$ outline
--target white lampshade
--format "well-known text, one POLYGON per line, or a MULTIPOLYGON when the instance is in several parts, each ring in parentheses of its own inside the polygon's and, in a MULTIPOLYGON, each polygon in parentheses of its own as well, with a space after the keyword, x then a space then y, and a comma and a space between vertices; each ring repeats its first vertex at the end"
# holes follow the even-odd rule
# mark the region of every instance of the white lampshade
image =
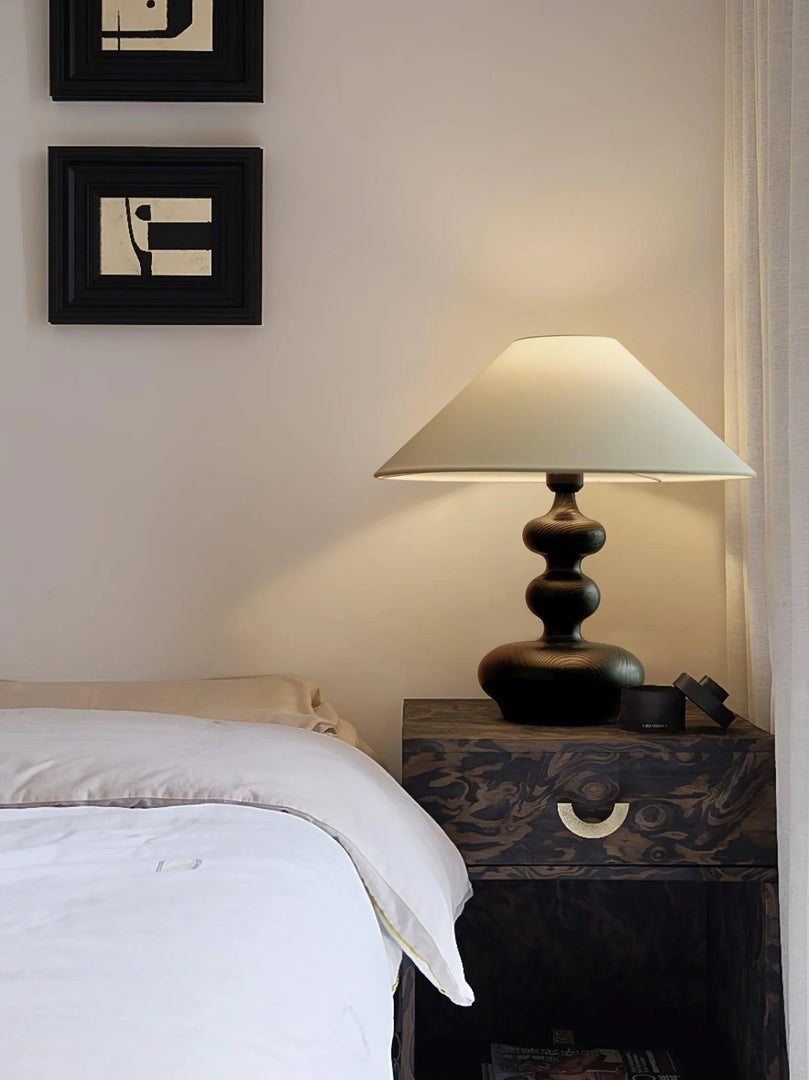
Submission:
POLYGON ((383 479, 460 480, 539 480, 549 473, 583 473, 586 480, 709 480, 756 476, 755 472, 615 339, 595 336, 528 337, 514 342, 374 474, 383 479))

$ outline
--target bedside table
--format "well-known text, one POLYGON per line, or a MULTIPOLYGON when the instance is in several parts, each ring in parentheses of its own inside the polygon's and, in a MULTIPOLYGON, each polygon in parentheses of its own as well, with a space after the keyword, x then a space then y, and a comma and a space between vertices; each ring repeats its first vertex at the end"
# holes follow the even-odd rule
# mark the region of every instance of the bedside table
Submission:
MULTIPOLYGON (((554 1029, 573 1029, 578 1045, 670 1048, 693 1080, 786 1080, 777 895, 773 737, 739 718, 725 732, 690 708, 685 734, 640 735, 609 726, 574 728, 534 727, 505 723, 493 701, 428 699, 404 702, 403 781, 405 788, 445 830, 463 853, 476 891, 458 925, 459 944, 477 1001, 469 1010, 449 1005, 425 980, 406 969, 402 992, 411 1004, 402 1010, 402 1030, 415 1032, 416 1080, 478 1078, 490 1041, 549 1046, 554 1029)), ((404 1036, 401 1077, 407 1080, 413 1048, 404 1036)))

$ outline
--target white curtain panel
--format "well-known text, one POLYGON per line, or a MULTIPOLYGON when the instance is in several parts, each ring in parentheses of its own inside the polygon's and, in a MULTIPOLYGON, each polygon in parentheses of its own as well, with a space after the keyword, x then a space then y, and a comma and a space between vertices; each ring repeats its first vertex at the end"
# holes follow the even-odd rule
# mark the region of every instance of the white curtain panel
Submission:
POLYGON ((783 954, 791 1080, 809 1078, 808 926, 809 844, 809 0, 726 0, 727 40, 726 67, 726 438, 760 473, 756 481, 727 485, 729 636, 731 673, 737 689, 746 675, 748 712, 759 724, 774 728, 778 776, 779 860, 783 954))

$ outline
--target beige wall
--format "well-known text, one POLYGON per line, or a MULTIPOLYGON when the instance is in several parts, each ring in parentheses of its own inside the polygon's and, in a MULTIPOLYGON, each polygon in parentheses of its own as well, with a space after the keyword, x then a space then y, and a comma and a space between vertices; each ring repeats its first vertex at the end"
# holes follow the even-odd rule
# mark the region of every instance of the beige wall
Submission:
MULTIPOLYGON (((534 333, 602 333, 618 337, 708 423, 721 432, 722 234, 722 1, 702 0, 277 0, 268 4, 266 105, 54 104, 47 97, 45 2, 4 0, 0 53, 0 301, 2 305, 0 675, 24 678, 143 678, 285 670, 310 671, 392 762, 396 759, 401 696, 477 694, 477 661, 491 646, 538 632, 521 594, 542 563, 521 546, 520 528, 549 504, 543 487, 382 484, 371 472, 513 338, 534 333), (45 317, 45 148, 46 144, 263 144, 267 158, 265 326, 260 328, 49 327, 45 317)), ((592 486, 580 502, 608 527, 608 548, 587 563, 604 596, 587 634, 626 645, 642 656, 650 681, 669 681, 683 670, 724 678, 722 493, 720 485, 592 486)))

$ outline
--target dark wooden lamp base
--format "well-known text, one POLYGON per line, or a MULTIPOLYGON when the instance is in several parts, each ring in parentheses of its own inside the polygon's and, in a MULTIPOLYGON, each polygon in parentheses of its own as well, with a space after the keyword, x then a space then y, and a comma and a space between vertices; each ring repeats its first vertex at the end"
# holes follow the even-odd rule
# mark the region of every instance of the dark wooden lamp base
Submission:
POLYGON ((581 634, 581 622, 597 609, 601 596, 596 583, 581 572, 581 559, 600 550, 607 538, 602 524, 580 514, 575 498, 583 483, 582 474, 547 474, 547 485, 556 495, 550 512, 526 525, 523 535, 527 548, 546 557, 547 569, 530 583, 525 595, 530 610, 544 622, 544 635, 538 640, 512 643, 495 648, 481 662, 477 675, 484 691, 497 702, 505 720, 526 724, 571 726, 612 723, 618 718, 621 688, 643 684, 644 671, 640 661, 627 650, 613 645, 586 641, 581 634))

